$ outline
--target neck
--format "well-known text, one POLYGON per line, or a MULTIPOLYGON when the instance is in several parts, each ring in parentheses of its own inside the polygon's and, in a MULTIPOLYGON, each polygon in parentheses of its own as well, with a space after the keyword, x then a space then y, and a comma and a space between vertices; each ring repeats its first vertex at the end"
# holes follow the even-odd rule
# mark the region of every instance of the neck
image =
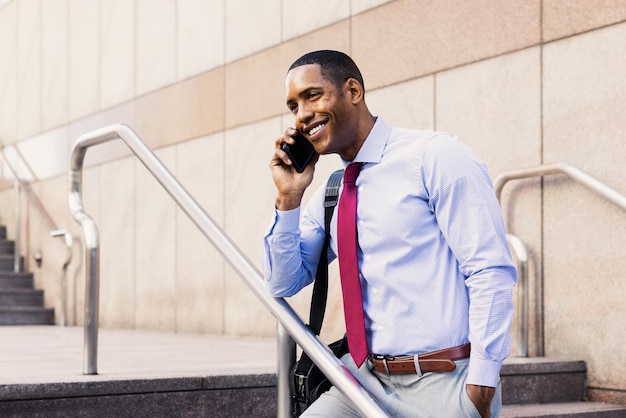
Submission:
POLYGON ((352 146, 340 153, 341 158, 346 161, 353 161, 356 156, 369 135, 376 121, 376 117, 374 117, 368 110, 359 120, 356 126, 355 132, 356 130, 355 140, 352 146))

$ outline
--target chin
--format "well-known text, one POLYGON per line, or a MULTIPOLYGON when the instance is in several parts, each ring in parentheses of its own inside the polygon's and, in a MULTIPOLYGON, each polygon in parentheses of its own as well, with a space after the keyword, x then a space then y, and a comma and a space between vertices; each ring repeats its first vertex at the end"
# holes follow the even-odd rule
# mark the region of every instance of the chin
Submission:
POLYGON ((319 141, 313 144, 315 149, 318 154, 323 155, 332 153, 332 151, 329 147, 328 145, 329 145, 327 141, 321 140, 322 141, 317 140, 319 141))

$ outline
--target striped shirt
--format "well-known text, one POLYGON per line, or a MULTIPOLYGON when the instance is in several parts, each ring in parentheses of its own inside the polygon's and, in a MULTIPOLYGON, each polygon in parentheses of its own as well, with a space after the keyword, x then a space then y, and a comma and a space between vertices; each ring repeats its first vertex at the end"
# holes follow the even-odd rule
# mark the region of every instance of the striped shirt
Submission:
MULTIPOLYGON (((396 356, 417 354, 472 342, 472 348, 467 383, 494 387, 498 385, 500 368, 510 349, 510 328, 513 311, 511 293, 517 277, 507 244, 500 209, 485 165, 454 136, 440 132, 391 129, 379 117, 354 161, 364 163, 356 184, 358 191, 357 225, 359 246, 358 255, 368 342, 371 353, 396 356)), ((289 211, 277 211, 264 241, 263 264, 266 283, 271 293, 278 297, 292 296, 313 281, 324 238, 324 186, 313 195, 301 216, 300 207, 289 211)), ((332 218, 329 262, 337 258, 336 215, 332 218)))

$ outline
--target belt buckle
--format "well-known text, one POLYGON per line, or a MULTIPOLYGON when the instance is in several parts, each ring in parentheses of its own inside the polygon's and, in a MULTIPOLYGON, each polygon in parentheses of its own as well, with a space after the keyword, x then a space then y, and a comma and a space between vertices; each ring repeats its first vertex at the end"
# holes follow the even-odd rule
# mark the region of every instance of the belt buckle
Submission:
POLYGON ((391 375, 390 374, 388 366, 388 361, 394 361, 395 357, 394 356, 382 355, 372 354, 373 358, 376 360, 382 361, 387 375, 391 375))

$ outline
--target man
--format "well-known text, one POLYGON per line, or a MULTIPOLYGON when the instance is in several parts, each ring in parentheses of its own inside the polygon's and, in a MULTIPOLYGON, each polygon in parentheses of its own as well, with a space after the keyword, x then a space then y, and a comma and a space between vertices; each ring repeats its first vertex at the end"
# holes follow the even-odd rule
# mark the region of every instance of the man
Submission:
MULTIPOLYGON (((324 187, 313 196, 299 219, 302 195, 313 179, 316 159, 299 174, 280 145, 293 143, 297 128, 313 144, 318 155, 338 153, 345 165, 360 163, 361 168, 355 183, 359 200, 356 211, 358 276, 361 289, 367 356, 355 355, 358 337, 351 337, 350 323, 347 319, 349 354, 341 359, 390 416, 413 417, 497 417, 501 406, 499 371, 510 349, 511 295, 516 278, 505 237, 501 214, 486 168, 456 137, 444 133, 391 128, 368 111, 362 75, 350 57, 337 51, 317 51, 304 55, 293 63, 286 77, 287 105, 295 118, 295 129, 290 128, 277 140, 270 167, 277 190, 275 218, 264 240, 264 271, 268 289, 277 297, 289 297, 313 281, 324 239, 324 187)), ((338 417, 359 416, 356 410, 339 390, 334 387, 304 412, 306 416, 338 417)), ((354 292, 345 292, 342 249, 345 236, 337 233, 337 220, 344 197, 343 193, 331 224, 329 260, 339 256, 345 307, 354 292)))

